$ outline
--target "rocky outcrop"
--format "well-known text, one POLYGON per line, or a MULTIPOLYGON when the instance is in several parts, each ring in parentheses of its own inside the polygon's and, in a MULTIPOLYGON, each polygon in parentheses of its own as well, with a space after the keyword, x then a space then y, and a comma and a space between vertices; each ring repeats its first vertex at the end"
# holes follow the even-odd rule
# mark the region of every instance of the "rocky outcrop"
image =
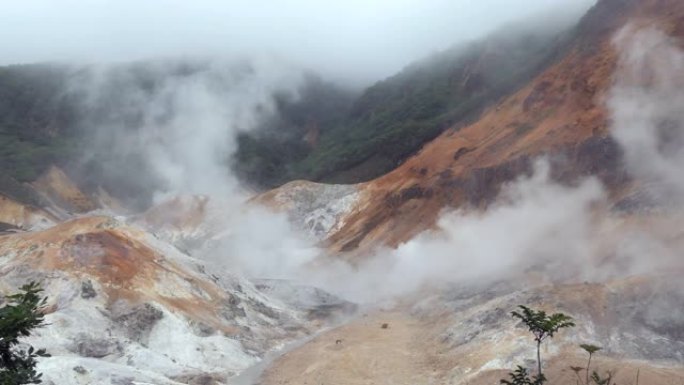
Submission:
POLYGON ((302 181, 295 181, 256 197, 254 201, 276 210, 285 212, 291 222, 297 227, 306 231, 315 238, 323 240, 343 227, 347 218, 361 199, 362 195, 357 185, 331 185, 302 181))
MULTIPOLYGON (((0 237, 0 291, 7 294, 28 281, 38 281, 45 287, 48 298, 46 326, 37 330, 30 340, 34 345, 47 348, 53 356, 41 361, 40 370, 45 373, 46 383, 73 384, 111 384, 139 382, 175 384, 182 378, 194 381, 205 381, 204 376, 221 382, 259 361, 263 355, 289 341, 306 336, 313 324, 309 309, 297 308, 259 290, 250 282, 188 256, 143 230, 125 225, 111 218, 94 216, 75 219, 41 231, 12 234, 0 237)), ((327 322, 324 316, 314 322, 327 322)))

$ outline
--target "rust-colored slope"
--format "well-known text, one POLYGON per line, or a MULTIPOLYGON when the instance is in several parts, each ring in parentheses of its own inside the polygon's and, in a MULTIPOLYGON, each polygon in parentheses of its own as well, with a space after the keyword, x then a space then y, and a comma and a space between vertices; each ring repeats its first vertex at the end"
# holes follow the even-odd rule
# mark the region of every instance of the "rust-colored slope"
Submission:
POLYGON ((7 258, 0 270, 1 277, 16 269, 40 272, 59 272, 73 278, 87 277, 101 284, 110 305, 120 301, 131 303, 155 302, 197 321, 214 327, 230 336, 237 331, 232 325, 227 325, 220 312, 224 305, 235 300, 232 294, 221 289, 210 277, 193 270, 192 265, 200 263, 189 259, 184 262, 169 257, 187 258, 169 246, 157 241, 144 231, 123 225, 108 217, 93 216, 74 219, 41 231, 7 235, 0 237, 0 254, 7 258))
POLYGON ((50 226, 59 220, 49 213, 41 209, 18 202, 6 196, 0 195, 0 222, 23 229, 37 227, 43 227, 50 226))
POLYGON ((531 159, 542 154, 555 154, 564 160, 554 162, 553 174, 556 178, 566 180, 582 175, 597 175, 610 187, 615 199, 628 182, 621 165, 619 148, 608 134, 608 117, 603 102, 612 82, 612 76, 617 64, 617 55, 612 44, 614 33, 629 22, 641 25, 655 25, 674 37, 684 37, 684 3, 677 0, 601 0, 581 21, 566 54, 527 85, 484 113, 478 121, 457 131, 453 129, 447 131, 394 171, 361 187, 367 198, 346 221, 346 225, 330 237, 332 250, 353 251, 377 244, 396 245, 420 232, 433 226, 441 210, 446 207, 482 206, 495 197, 501 184, 530 169, 531 159))
MULTIPOLYGON (((142 241, 146 236, 143 232, 130 228, 121 227, 114 221, 107 217, 86 217, 69 221, 43 231, 3 236, 0 240, 0 251, 6 255, 20 253, 13 263, 24 264, 41 271, 60 271, 77 276, 89 276, 101 282, 108 295, 110 303, 121 299, 136 302, 142 302, 153 300, 184 312, 212 320, 211 306, 199 306, 205 299, 200 297, 183 299, 160 295, 155 287, 163 275, 177 276, 200 285, 205 292, 213 286, 194 276, 186 269, 167 259, 157 250, 153 249, 142 241)), ((212 298, 219 298, 224 295, 217 292, 209 292, 212 298)))
POLYGON ((96 204, 84 193, 78 187, 62 170, 55 166, 51 166, 44 174, 32 183, 33 187, 49 201, 57 207, 73 212, 81 213, 91 211, 97 208, 96 204))

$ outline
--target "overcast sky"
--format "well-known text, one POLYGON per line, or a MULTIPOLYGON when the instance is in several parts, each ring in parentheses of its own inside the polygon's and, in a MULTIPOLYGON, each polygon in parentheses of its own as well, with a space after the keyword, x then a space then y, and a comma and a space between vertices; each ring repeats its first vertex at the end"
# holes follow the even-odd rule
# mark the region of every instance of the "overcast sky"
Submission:
POLYGON ((412 61, 461 41, 473 39, 493 31, 502 25, 550 10, 563 14, 588 8, 595 0, 244 0, 0 0, 0 64, 46 61, 119 61, 160 56, 205 54, 214 55, 274 54, 292 61, 344 79, 376 80, 394 73, 412 61))

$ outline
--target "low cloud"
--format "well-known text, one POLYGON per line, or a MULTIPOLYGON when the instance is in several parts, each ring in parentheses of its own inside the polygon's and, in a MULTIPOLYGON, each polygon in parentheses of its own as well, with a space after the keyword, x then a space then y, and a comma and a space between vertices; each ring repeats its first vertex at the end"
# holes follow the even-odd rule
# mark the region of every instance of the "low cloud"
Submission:
MULTIPOLYGON (((533 274, 550 281, 579 280, 602 280, 676 266, 678 250, 660 230, 641 226, 625 227, 626 217, 608 211, 607 194, 597 179, 590 178, 570 187, 551 180, 548 165, 541 159, 532 174, 505 186, 497 202, 484 212, 446 211, 437 222, 438 231, 427 231, 393 250, 382 249, 366 261, 354 266, 338 261, 323 262, 319 257, 326 252, 291 226, 284 216, 244 204, 250 197, 223 163, 235 150, 235 134, 252 129, 274 110, 274 95, 285 92, 295 96, 304 72, 266 56, 243 61, 208 60, 189 72, 184 66, 162 69, 163 75, 150 93, 147 89, 127 90, 125 100, 136 113, 131 115, 143 129, 127 130, 128 121, 115 114, 95 128, 99 138, 92 150, 144 157, 164 186, 157 191, 158 202, 179 194, 200 194, 210 196, 213 220, 223 232, 199 254, 235 271, 252 277, 293 279, 323 287, 359 302, 374 302, 411 293, 428 285, 453 282, 493 281, 533 274)), ((684 70, 684 54, 671 39, 658 30, 628 28, 616 36, 615 44, 621 55, 614 86, 606 102, 610 110, 613 136, 624 150, 627 168, 640 188, 650 192, 656 204, 675 208, 669 216, 677 216, 684 186, 680 171, 684 165, 681 81, 684 70)), ((74 89, 94 111, 109 98, 110 82, 122 85, 111 66, 86 73, 86 82, 75 82, 74 89)))
POLYGON ((571 277, 578 272, 593 253, 591 241, 595 227, 592 222, 591 206, 604 200, 604 192, 596 179, 588 179, 576 187, 565 187, 550 180, 548 163, 540 159, 532 176, 522 178, 504 188, 499 203, 483 212, 452 211, 444 213, 439 219, 436 231, 430 230, 401 245, 395 250, 386 250, 355 268, 342 269, 337 265, 317 283, 360 302, 381 300, 412 293, 424 287, 456 282, 464 284, 480 282, 492 282, 517 276, 532 269, 545 276, 571 277))
POLYGON ((681 208, 684 191, 684 179, 681 174, 684 169, 684 113, 682 109, 684 102, 684 76, 684 53, 678 46, 676 41, 653 27, 639 29, 635 26, 627 26, 614 38, 615 46, 620 50, 620 66, 617 71, 616 82, 609 96, 607 104, 612 112, 613 128, 613 136, 624 149, 629 170, 634 177, 647 184, 646 188, 651 195, 662 204, 672 203, 681 208))
POLYGON ((250 1, 197 0, 192 2, 177 0, 150 0, 144 1, 122 0, 25 0, 3 4, 3 22, 0 28, 0 44, 3 48, 2 64, 44 61, 95 62, 117 62, 168 56, 250 57, 254 55, 275 55, 296 65, 319 71, 328 77, 349 83, 365 84, 393 74, 414 60, 457 43, 480 38, 505 24, 529 17, 538 20, 558 19, 566 24, 575 20, 596 0, 528 0, 513 2, 506 0, 483 0, 475 2, 467 0, 355 0, 314 2, 306 0, 250 1))
POLYGON ((532 176, 520 178, 504 187, 495 204, 485 211, 447 211, 439 219, 436 230, 429 230, 393 250, 382 250, 368 260, 353 267, 341 262, 333 262, 332 266, 304 271, 299 277, 355 300, 363 302, 381 301, 412 293, 422 288, 443 283, 477 283, 536 277, 534 282, 598 282, 635 275, 664 273, 681 270, 684 265, 679 257, 684 247, 678 230, 683 222, 682 207, 684 156, 684 100, 681 92, 684 69, 684 53, 673 39, 656 29, 628 26, 615 36, 614 44, 620 55, 614 83, 606 101, 610 111, 612 137, 622 146, 627 169, 634 181, 635 193, 638 206, 644 206, 635 213, 612 211, 605 187, 595 178, 588 178, 573 186, 562 185, 549 178, 549 164, 540 158, 532 176))

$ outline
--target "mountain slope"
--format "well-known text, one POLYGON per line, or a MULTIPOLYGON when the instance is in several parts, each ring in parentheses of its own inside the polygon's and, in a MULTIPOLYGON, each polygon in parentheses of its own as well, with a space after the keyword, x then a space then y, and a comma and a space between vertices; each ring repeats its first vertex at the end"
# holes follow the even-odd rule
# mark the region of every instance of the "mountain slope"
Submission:
POLYGON ((563 49, 566 37, 559 26, 550 29, 533 24, 529 26, 511 26, 473 43, 457 46, 411 65, 399 73, 368 88, 355 102, 350 112, 338 127, 321 133, 320 144, 304 159, 296 165, 294 177, 337 183, 354 183, 374 178, 385 174, 447 128, 455 125, 462 126, 475 119, 482 110, 510 92, 524 84, 563 49))
MULTIPOLYGON (((0 199, 1 221, 15 227, 0 236, 0 292, 7 293, 29 280, 42 281, 50 298, 46 325, 29 341, 54 355, 40 363, 47 380, 57 384, 109 383, 218 384, 245 380, 281 351, 258 383, 414 383, 486 384, 505 377, 505 371, 534 358, 532 339, 507 314, 521 303, 575 316, 579 327, 564 332, 545 348, 549 373, 562 384, 577 384, 566 366, 584 363, 575 345, 593 340, 605 347, 598 362, 602 369, 621 368, 619 383, 629 382, 637 370, 642 370, 644 384, 675 383, 682 375, 684 327, 681 252, 684 248, 682 206, 673 205, 650 211, 643 193, 649 185, 634 175, 625 159, 627 149, 616 138, 607 99, 615 85, 615 75, 630 67, 614 44, 616 32, 631 21, 634 31, 650 26, 666 32, 674 45, 684 39, 684 4, 677 0, 601 0, 529 83, 481 101, 492 104, 476 121, 452 126, 392 172, 369 182, 355 185, 329 185, 296 180, 249 201, 284 211, 295 225, 305 229, 332 253, 316 260, 302 254, 275 253, 268 267, 289 268, 287 257, 305 260, 305 273, 315 275, 321 267, 324 281, 340 281, 348 289, 367 289, 369 298, 381 298, 395 286, 414 294, 359 312, 358 317, 340 328, 325 329, 354 306, 321 291, 280 280, 251 280, 230 274, 208 261, 199 260, 203 250, 217 251, 218 263, 238 270, 240 261, 257 262, 271 248, 239 248, 225 240, 288 249, 294 233, 270 237, 282 224, 276 216, 243 217, 241 202, 224 208, 215 196, 176 196, 126 219, 97 213, 70 214, 99 206, 92 194, 101 181, 94 180, 84 189, 57 168, 50 168, 28 188, 44 200, 30 207, 11 199, 0 199), (423 232, 440 227, 444 210, 458 209, 480 219, 505 206, 510 196, 499 197, 503 185, 533 171, 535 157, 548 155, 551 179, 568 188, 582 190, 584 177, 596 177, 589 199, 605 193, 608 198, 591 200, 583 220, 547 229, 535 216, 514 221, 484 221, 479 232, 460 225, 454 232, 468 236, 486 253, 469 253, 457 242, 447 242, 445 251, 421 246, 420 240, 449 238, 448 231, 423 232), (524 227, 543 228, 528 249, 502 239, 526 236, 524 227), (539 259, 515 259, 530 252, 539 259), (575 243, 575 230, 585 237, 575 243)), ((545 196, 546 211, 584 211, 586 205, 569 204, 558 187, 545 196)), ((401 122, 401 108, 372 99, 356 112, 371 119, 375 110, 401 122)), ((664 134, 663 151, 678 153, 677 120, 657 122, 664 134)), ((662 82, 652 67, 635 67, 628 86, 662 82)), ((157 180, 138 180, 117 186, 123 195, 155 190, 157 180)), ((429 93, 441 84, 438 78, 405 100, 432 103, 429 93)), ((433 109, 423 116, 417 104, 417 117, 444 117, 433 109)), ((83 176, 96 175, 101 169, 92 165, 83 176)), ((119 168, 119 177, 128 177, 132 168, 119 168)), ((682 80, 671 79, 676 92, 682 80)), ((97 113, 117 115, 115 108, 97 113)), ((129 117, 136 127, 136 108, 129 117)), ((174 68, 181 77, 187 67, 174 68)), ((315 148, 316 134, 308 137, 315 148)))
POLYGON ((566 55, 550 66, 530 83, 485 112, 477 122, 462 128, 450 129, 428 144, 415 156, 387 175, 358 186, 367 200, 359 203, 345 220, 345 226, 329 238, 334 249, 344 251, 375 244, 395 245, 434 225, 441 210, 446 207, 484 207, 497 195, 501 184, 532 171, 532 158, 550 153, 553 178, 568 184, 582 176, 596 175, 608 188, 615 203, 631 184, 622 160, 622 151, 609 133, 608 113, 603 102, 609 92, 617 62, 617 54, 612 43, 613 34, 629 20, 670 27, 674 36, 682 37, 681 30, 673 27, 680 25, 684 10, 682 4, 675 2, 603 0, 581 22, 566 55))
POLYGON ((674 353, 681 350, 682 343, 675 331, 682 326, 671 319, 655 319, 660 311, 654 302, 644 308, 634 305, 649 303, 643 299, 662 295, 661 289, 669 288, 679 297, 679 282, 673 274, 643 279, 620 280, 601 284, 562 285, 517 291, 505 286, 475 290, 456 287, 434 298, 425 293, 416 303, 408 301, 392 310, 374 312, 320 336, 276 361, 266 372, 260 383, 267 385, 311 383, 342 384, 390 383, 397 384, 492 384, 507 376, 508 370, 526 362, 534 362, 534 341, 525 328, 518 327, 507 311, 522 303, 562 304, 552 309, 576 316, 578 327, 560 332, 543 350, 546 372, 554 384, 576 384, 577 379, 569 366, 586 366, 586 357, 577 345, 594 340, 604 348, 595 357, 593 368, 602 373, 608 370, 615 370, 618 383, 633 383, 639 370, 640 383, 659 384, 676 383, 684 374, 681 355, 674 353))
MULTIPOLYGON (((509 314, 519 303, 551 312, 561 311, 574 317, 578 327, 561 332, 543 347, 545 373, 554 383, 571 385, 579 382, 569 366, 583 367, 587 360, 577 345, 590 342, 604 347, 593 367, 601 372, 617 369, 615 383, 637 383, 668 384, 681 381, 684 319, 680 311, 683 238, 681 194, 682 147, 681 77, 684 73, 684 2, 673 0, 602 0, 583 18, 566 52, 532 81, 485 112, 475 123, 445 132, 392 172, 372 181, 352 186, 358 199, 336 220, 343 225, 329 234, 328 245, 362 271, 384 260, 376 256, 390 253, 389 261, 374 278, 374 285, 409 285, 434 264, 441 274, 428 275, 422 291, 388 311, 370 312, 356 321, 322 335, 277 360, 262 378, 265 384, 295 384, 301 381, 340 384, 380 383, 387 380, 400 384, 490 384, 498 381, 517 365, 534 366, 534 342, 525 327, 518 327, 509 314), (550 200, 541 210, 559 213, 587 210, 586 220, 545 227, 522 248, 514 241, 521 237, 523 244, 541 219, 535 210, 522 210, 522 216, 511 221, 511 202, 520 197, 502 187, 522 184, 515 181, 535 173, 535 158, 546 156, 552 185, 579 191, 587 180, 602 193, 585 208, 578 208, 562 198, 563 189, 548 189, 550 196, 532 195, 531 201, 550 200), (640 126, 643 131, 627 132, 640 155, 634 165, 633 143, 626 142, 622 126, 640 126), (470 219, 453 223, 441 219, 445 212, 470 219), (394 267, 409 260, 408 267, 393 278, 394 267), (672 187, 658 177, 672 171, 672 187), (588 237, 576 240, 574 225, 588 237), (658 167, 648 168, 653 157, 658 167), (440 280, 459 283, 441 285, 440 280)), ((273 196, 291 196, 293 200, 305 201, 302 185, 293 183, 263 196, 273 202, 273 196)))
MULTIPOLYGON (((285 89, 271 94, 274 112, 265 105, 258 107, 250 127, 238 135, 236 153, 226 154, 225 167, 233 169, 243 181, 258 188, 271 188, 295 179, 337 182, 360 182, 379 176, 389 171, 447 128, 455 124, 463 125, 501 97, 524 84, 562 50, 564 39, 559 27, 541 30, 534 26, 511 26, 499 33, 469 44, 455 47, 412 65, 400 73, 368 88, 361 95, 308 73, 290 75, 303 78, 294 90, 285 89)), ((211 75, 225 78, 213 84, 226 103, 230 100, 230 87, 239 87, 242 80, 255 76, 255 69, 249 60, 226 63, 187 59, 128 63, 109 66, 73 66, 46 64, 0 67, 0 169, 17 182, 32 182, 54 163, 79 180, 85 190, 96 191, 98 183, 118 199, 131 200, 134 194, 148 206, 151 186, 143 186, 119 174, 120 168, 136 168, 142 173, 151 168, 148 159, 129 142, 129 155, 123 159, 100 142, 117 143, 119 138, 136 131, 149 130, 149 125, 168 124, 178 112, 168 106, 151 118, 146 102, 161 97, 174 85, 204 72, 219 71, 211 75)), ((150 172, 145 181, 163 187, 150 172)))
MULTIPOLYGON (((526 237, 525 226, 535 227, 538 218, 533 211, 523 222, 507 222, 502 226, 486 220, 484 232, 471 229, 465 221, 455 230, 466 236, 449 243, 447 253, 455 262, 453 268, 440 259, 439 250, 427 247, 419 248, 412 271, 403 271, 396 284, 407 286, 431 263, 445 270, 449 284, 441 285, 439 274, 422 286, 424 290, 402 299, 398 305, 365 313, 359 319, 320 335, 310 342, 286 354, 267 370, 261 384, 297 384, 301 381, 340 384, 381 383, 388 379, 399 384, 491 384, 506 376, 508 371, 517 365, 534 366, 534 343, 528 330, 509 316, 520 303, 551 312, 561 311, 574 317, 578 327, 563 331, 544 346, 545 371, 555 384, 576 384, 576 378, 568 367, 586 365, 586 357, 578 345, 589 342, 603 346, 594 367, 600 371, 617 370, 617 381, 631 384, 639 371, 642 383, 670 384, 682 376, 684 318, 679 310, 684 299, 680 277, 684 269, 680 256, 684 245, 681 211, 668 215, 643 213, 632 216, 615 215, 598 209, 591 222, 581 224, 591 235, 590 245, 576 245, 571 223, 561 229, 560 239, 548 234, 556 244, 551 247, 542 240, 534 243, 529 251, 541 253, 545 259, 520 260, 515 257, 518 252, 499 232, 504 231, 512 237, 526 237), (476 265, 504 265, 505 274, 499 275, 490 267, 474 277, 459 274, 460 270, 469 271, 476 265), (469 251, 469 236, 484 253, 473 255, 483 259, 476 261, 469 251), (593 247, 595 242, 597 254, 589 259, 580 251, 584 247, 593 247), (565 236, 570 239, 568 244, 557 241, 565 236), (634 251, 631 261, 623 255, 634 251)), ((392 285, 392 261, 400 265, 403 255, 397 252, 373 279, 376 286, 392 285)), ((553 203, 562 207, 566 202, 559 196, 553 203)), ((356 258, 359 271, 369 267, 356 258)), ((552 210, 575 209, 552 206, 552 210)), ((550 228, 550 234, 560 229, 550 228)))
POLYGON ((335 301, 325 295, 308 293, 306 288, 289 288, 292 302, 301 290, 310 299, 305 308, 289 304, 263 293, 246 279, 232 275, 202 261, 188 256, 149 233, 105 216, 87 216, 58 224, 46 230, 0 236, 0 254, 2 258, 0 291, 7 294, 28 281, 40 281, 48 295, 46 326, 37 330, 29 341, 35 345, 47 348, 53 357, 41 361, 39 370, 44 372, 48 384, 118 384, 139 381, 160 384, 198 383, 224 383, 231 377, 261 360, 264 354, 294 340, 304 337, 335 311, 335 301), (317 312, 319 304, 325 310, 317 312))

